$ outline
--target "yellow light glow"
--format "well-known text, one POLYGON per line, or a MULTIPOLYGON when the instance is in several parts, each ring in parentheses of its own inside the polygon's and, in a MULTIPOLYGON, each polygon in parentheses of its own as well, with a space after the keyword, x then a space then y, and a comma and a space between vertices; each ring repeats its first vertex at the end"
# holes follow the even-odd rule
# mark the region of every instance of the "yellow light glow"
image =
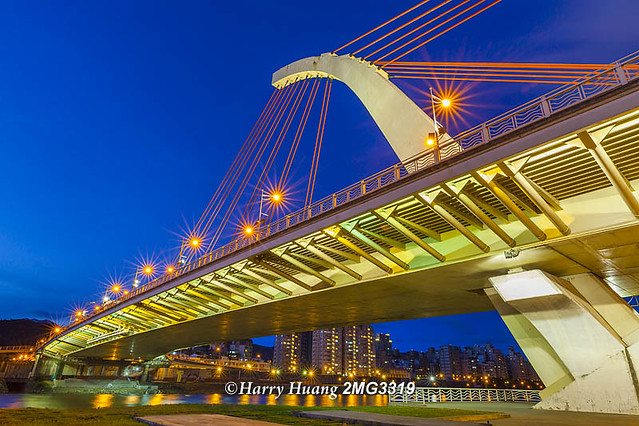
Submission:
POLYGON ((79 310, 80 311, 76 311, 75 315, 78 317, 81 317, 83 314, 83 312, 79 310))
POLYGON ((340 232, 340 228, 336 226, 332 226, 332 227, 324 229, 324 232, 329 235, 333 237, 337 237, 338 236, 340 232))
POLYGON ((149 265, 148 265, 144 267, 143 272, 148 275, 152 274, 153 272, 153 267, 149 265))
POLYGON ((271 196, 271 200, 276 203, 280 202, 282 199, 282 195, 279 193, 273 193, 271 196))
POLYGON ((61 332, 61 328, 60 327, 56 327, 54 330, 55 333, 57 333, 61 332))
POLYGON ((198 247, 200 245, 201 241, 199 239, 195 238, 194 238, 190 240, 189 244, 194 247, 198 247))
POLYGON ((451 105, 451 100, 449 99, 442 99, 441 102, 442 106, 445 107, 450 107, 451 105))
POLYGON ((432 138, 427 138, 426 141, 426 145, 429 146, 433 146, 435 144, 435 140, 432 138))
POLYGON ((253 233, 253 228, 250 226, 246 226, 244 229, 245 234, 250 235, 253 233))
POLYGON ((113 293, 117 293, 121 290, 121 286, 116 284, 112 286, 111 290, 113 293))
POLYGON ((96 305, 95 308, 96 312, 97 311, 101 309, 99 305, 96 305))
POLYGON ((172 266, 168 266, 170 267, 167 267, 166 271, 168 272, 166 273, 172 273, 174 272, 174 268, 172 266))

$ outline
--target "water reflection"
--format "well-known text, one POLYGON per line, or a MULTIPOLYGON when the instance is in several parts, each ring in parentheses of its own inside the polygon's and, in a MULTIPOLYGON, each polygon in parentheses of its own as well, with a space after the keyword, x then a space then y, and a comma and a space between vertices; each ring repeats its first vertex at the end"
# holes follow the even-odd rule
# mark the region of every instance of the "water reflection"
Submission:
POLYGON ((145 405, 149 405, 153 406, 157 405, 161 405, 164 399, 165 395, 163 394, 155 394, 157 395, 153 395, 147 404, 143 404, 145 405))
POLYGON ((234 396, 216 393, 216 394, 185 395, 173 394, 137 395, 89 394, 0 394, 0 408, 22 408, 26 407, 60 409, 100 408, 111 407, 174 404, 228 404, 255 405, 259 404, 270 405, 303 406, 310 407, 319 406, 332 407, 368 405, 375 406, 387 405, 387 398, 381 395, 373 396, 339 395, 332 401, 328 395, 291 395, 285 394, 276 399, 276 395, 250 395, 234 396))
POLYGON ((113 402, 115 398, 115 395, 111 394, 97 394, 92 402, 92 408, 102 408, 109 407, 113 406, 113 402))
POLYGON ((139 395, 128 395, 125 397, 124 404, 124 405, 131 406, 139 405, 141 398, 139 395))
POLYGON ((220 394, 209 394, 211 395, 207 395, 207 399, 206 403, 214 405, 219 404, 222 402, 222 395, 220 394))
POLYGON ((266 405, 277 405, 277 401, 276 396, 275 394, 271 394, 266 397, 266 405))

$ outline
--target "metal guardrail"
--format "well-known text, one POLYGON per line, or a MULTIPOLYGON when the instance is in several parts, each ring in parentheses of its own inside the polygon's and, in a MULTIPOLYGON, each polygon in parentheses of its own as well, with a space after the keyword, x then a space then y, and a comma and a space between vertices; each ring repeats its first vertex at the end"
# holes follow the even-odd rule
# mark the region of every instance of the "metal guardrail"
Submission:
MULTIPOLYGON (((399 181, 416 172, 423 170, 494 140, 516 130, 581 102, 601 93, 621 86, 639 77, 639 50, 602 69, 585 78, 564 86, 464 132, 435 148, 430 148, 412 158, 397 164, 314 203, 308 207, 287 215, 283 218, 259 230, 260 238, 265 238, 283 231, 321 214, 399 181)), ((158 278, 113 301, 109 308, 122 303, 129 299, 174 279, 181 275, 216 261, 254 243, 255 241, 243 238, 235 240, 179 268, 174 272, 158 278)), ((82 322, 102 312, 89 312, 84 318, 82 322)), ((66 327, 76 326, 77 322, 66 327)))
POLYGON ((389 404, 421 404, 445 402, 540 402, 541 398, 538 390, 512 389, 467 388, 449 388, 427 387, 417 387, 413 394, 400 393, 389 396, 389 404))
POLYGON ((34 346, 0 346, 0 353, 27 353, 34 350, 34 346))

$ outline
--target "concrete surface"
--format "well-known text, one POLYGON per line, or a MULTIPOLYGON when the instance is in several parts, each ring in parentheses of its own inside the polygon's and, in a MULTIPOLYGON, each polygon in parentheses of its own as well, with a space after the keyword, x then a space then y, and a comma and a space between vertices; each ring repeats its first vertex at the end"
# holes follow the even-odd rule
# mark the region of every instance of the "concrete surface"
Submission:
POLYGON ((639 416, 631 415, 561 411, 533 409, 534 403, 490 402, 486 403, 476 402, 462 403, 446 403, 428 404, 428 406, 433 407, 489 411, 510 414, 510 418, 490 420, 490 425, 501 426, 570 426, 574 425, 603 426, 639 426, 639 416))
POLYGON ((260 426, 277 425, 276 423, 266 422, 241 418, 215 414, 187 414, 183 415, 168 415, 148 416, 136 418, 136 420, 149 425, 176 426, 194 426, 205 425, 228 426, 260 426))
MULTIPOLYGON (((391 415, 375 413, 340 410, 329 410, 325 411, 308 411, 296 413, 301 417, 339 421, 345 423, 364 425, 412 426, 416 425, 447 426, 459 425, 459 422, 435 418, 424 418, 404 416, 391 415)), ((478 423, 471 423, 465 422, 465 424, 480 424, 478 423)))

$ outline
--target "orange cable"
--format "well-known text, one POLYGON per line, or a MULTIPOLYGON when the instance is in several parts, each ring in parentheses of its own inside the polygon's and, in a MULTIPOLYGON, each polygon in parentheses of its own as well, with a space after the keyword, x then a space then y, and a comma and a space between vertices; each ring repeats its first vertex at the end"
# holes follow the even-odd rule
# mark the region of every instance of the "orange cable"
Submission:
MULTIPOLYGON (((408 75, 428 75, 433 77, 431 78, 441 78, 461 76, 475 76, 498 77, 526 77, 549 78, 565 78, 569 79, 582 78, 585 76, 583 75, 560 74, 556 75, 533 74, 511 73, 466 73, 462 72, 444 73, 436 73, 429 71, 416 71, 412 72, 394 72, 391 74, 395 76, 408 75)), ((609 77, 614 79, 614 75, 609 77)))
MULTIPOLYGON (((223 201, 217 204, 213 213, 209 218, 204 231, 205 235, 208 232, 228 196, 230 191, 235 185, 244 168, 247 160, 254 150, 256 145, 259 140, 264 128, 271 120, 273 111, 279 108, 283 99, 287 92, 287 90, 277 90, 278 94, 276 99, 272 104, 267 113, 258 130, 257 136, 254 136, 252 143, 242 159, 240 165, 236 170, 231 182, 227 187, 224 196, 223 201)), ((212 239, 209 243, 208 247, 211 247, 212 239)))
POLYGON ((256 128, 257 128, 269 106, 275 97, 277 91, 274 91, 271 96, 261 113, 252 129, 244 143, 241 149, 236 156, 226 174, 221 184, 217 188, 212 198, 206 208, 204 212, 196 224, 194 230, 198 229, 203 219, 208 213, 212 206, 214 201, 230 176, 231 172, 247 147, 248 147, 248 144, 252 137, 256 128))
POLYGON ((227 210, 225 215, 215 232, 212 244, 208 247, 214 247, 221 235, 221 234, 225 227, 247 184, 249 179, 252 175, 269 141, 272 134, 279 124, 283 113, 288 107, 293 93, 297 91, 298 86, 294 84, 286 88, 293 87, 295 88, 289 91, 283 106, 280 109, 276 115, 275 119, 261 145, 256 156, 253 161, 240 186, 236 192, 231 204, 227 210))
POLYGON ((330 97, 330 89, 332 86, 332 79, 328 79, 325 87, 323 103, 319 121, 313 160, 311 168, 311 174, 309 177, 309 182, 305 204, 306 209, 311 203, 313 194, 316 175, 318 167, 325 124, 328 104, 330 97))
MULTIPOLYGON (((523 63, 501 62, 497 63, 491 62, 428 62, 406 61, 396 61, 395 66, 419 66, 423 65, 428 66, 440 66, 444 67, 451 66, 482 67, 499 67, 542 68, 551 68, 555 69, 560 68, 594 68, 598 69, 606 67, 613 68, 608 64, 579 64, 557 63, 523 63)), ((391 61, 376 61, 377 64, 387 66, 391 61)))
POLYGON ((441 73, 458 72, 469 72, 473 73, 492 72, 508 72, 512 73, 517 72, 534 72, 542 74, 552 74, 577 75, 586 75, 591 74, 597 70, 595 68, 588 70, 575 70, 571 71, 567 70, 556 70, 527 68, 523 69, 511 68, 464 68, 460 67, 442 68, 414 67, 395 67, 391 66, 385 70, 389 72, 400 73, 423 72, 441 73))
MULTIPOLYGON (((563 84, 570 83, 570 81, 562 80, 564 81, 539 80, 513 79, 509 80, 503 79, 492 79, 470 78, 465 78, 441 78, 439 79, 454 81, 466 81, 489 82, 508 82, 531 83, 540 83, 563 84)), ((406 76, 404 77, 399 77, 397 78, 414 79, 425 79, 421 76, 406 76)), ((589 84, 600 85, 609 85, 614 83, 593 83, 595 82, 589 84)))
MULTIPOLYGON (((267 103, 260 114, 256 122, 244 143, 228 170, 223 180, 217 188, 213 196, 192 231, 194 235, 204 238, 206 231, 200 235, 200 228, 204 219, 208 215, 216 200, 219 204, 219 198, 224 188, 227 184, 237 163, 243 156, 249 146, 256 129, 264 119, 267 112, 272 104, 276 102, 279 96, 278 91, 274 91, 271 95, 267 103)), ((178 263, 184 252, 187 243, 183 239, 176 262, 178 263)), ((193 256, 194 252, 189 254, 189 258, 193 256)))
MULTIPOLYGON (((449 22, 454 19, 462 15, 475 7, 486 0, 479 0, 478 2, 465 9, 425 32, 412 39, 383 56, 374 62, 377 64, 377 61, 385 58, 409 45, 417 40, 449 22)), ((411 34, 427 25, 432 22, 462 6, 471 0, 465 0, 465 1, 456 6, 441 14, 437 17, 415 29, 402 37, 399 40, 406 36, 411 34)), ((391 64, 394 61, 387 61, 387 65, 391 64)), ((368 59, 372 54, 367 56, 368 59)))
MULTIPOLYGON (((400 55, 394 59, 388 62, 391 64, 398 59, 412 52, 449 31, 455 28, 465 22, 474 17, 493 6, 502 0, 496 0, 491 3, 478 11, 465 18, 459 22, 448 28, 444 30, 427 40, 414 47, 408 51, 400 55)), ((473 6, 471 8, 481 3, 486 0, 481 0, 473 6)))
POLYGON ((255 196, 258 190, 261 189, 265 176, 267 176, 274 162, 284 139, 288 133, 292 121, 297 112, 300 103, 305 94, 309 84, 309 80, 305 80, 301 85, 301 87, 278 136, 275 144, 268 159, 265 167, 264 167, 245 210, 245 214, 244 217, 248 217, 254 206, 255 200, 255 196))
POLYGON ((365 46, 352 53, 354 55, 356 55, 362 51, 375 44, 387 37, 402 29, 415 22, 427 15, 431 13, 431 12, 448 3, 453 0, 446 0, 444 2, 433 8, 432 8, 408 22, 392 31, 386 34, 365 46))
POLYGON ((281 189, 285 183, 293 161, 307 122, 311 110, 314 103, 315 96, 319 87, 319 79, 314 79, 313 85, 306 104, 304 113, 300 122, 287 159, 279 181, 277 187, 281 189))
MULTIPOLYGON (((469 2, 471 0, 466 0, 461 3, 443 12, 433 18, 422 24, 405 34, 397 38, 381 47, 364 57, 367 60, 376 54, 382 51, 392 45, 407 37, 443 17, 458 8, 469 2)), ((435 10, 447 4, 448 1, 440 4, 431 10, 435 10)))
MULTIPOLYGON (((245 153, 238 168, 236 169, 231 183, 226 188, 223 199, 225 200, 243 170, 248 158, 255 149, 255 145, 259 140, 264 128, 268 122, 270 122, 272 116, 272 112, 279 107, 287 91, 278 90, 278 95, 267 112, 266 116, 259 127, 257 137, 254 135, 252 142, 249 148, 245 153)), ((214 219, 216 218, 223 204, 224 203, 219 203, 214 210, 214 214, 210 216, 205 227, 204 233, 206 234, 210 228, 214 219)))
POLYGON ((415 6, 398 15, 375 28, 369 31, 363 35, 355 39, 348 43, 333 51, 333 53, 337 53, 338 51, 343 49, 358 41, 388 24, 416 9, 431 0, 424 0, 415 6))

